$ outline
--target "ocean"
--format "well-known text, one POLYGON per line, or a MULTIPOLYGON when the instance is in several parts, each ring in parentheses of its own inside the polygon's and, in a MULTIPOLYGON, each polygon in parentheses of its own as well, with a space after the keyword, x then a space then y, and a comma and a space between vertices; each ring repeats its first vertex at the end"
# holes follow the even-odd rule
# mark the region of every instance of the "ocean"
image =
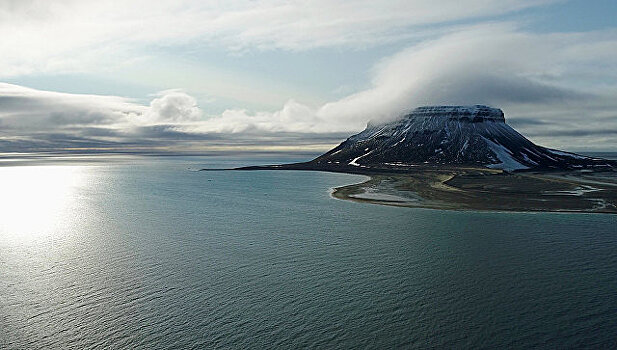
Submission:
POLYGON ((307 160, 301 156, 124 157, 7 161, 0 168, 0 349, 171 349, 426 348, 617 348, 617 216, 602 214, 477 212, 388 207, 338 200, 330 197, 331 188, 364 180, 364 176, 304 171, 196 171, 202 168, 220 168, 307 160))

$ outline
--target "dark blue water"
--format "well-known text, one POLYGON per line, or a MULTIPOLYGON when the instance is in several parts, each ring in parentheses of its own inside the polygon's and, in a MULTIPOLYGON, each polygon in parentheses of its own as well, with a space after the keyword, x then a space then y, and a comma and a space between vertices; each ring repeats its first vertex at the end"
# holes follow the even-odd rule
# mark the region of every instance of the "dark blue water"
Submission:
POLYGON ((0 236, 0 348, 117 348, 138 349, 219 348, 533 348, 609 348, 617 346, 617 216, 596 214, 458 212, 377 206, 336 200, 329 197, 329 188, 363 180, 360 176, 311 172, 260 171, 252 172, 197 172, 190 169, 240 164, 276 163, 276 159, 206 158, 129 158, 109 163, 0 167, 2 198, 0 236))

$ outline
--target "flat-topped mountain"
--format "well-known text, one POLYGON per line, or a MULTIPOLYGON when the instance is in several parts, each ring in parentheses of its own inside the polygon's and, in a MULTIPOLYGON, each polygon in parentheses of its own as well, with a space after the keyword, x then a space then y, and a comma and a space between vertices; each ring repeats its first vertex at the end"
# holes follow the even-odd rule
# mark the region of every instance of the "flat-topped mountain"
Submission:
POLYGON ((354 167, 371 169, 400 168, 421 165, 442 165, 484 167, 509 171, 532 169, 537 170, 561 170, 615 168, 615 162, 546 148, 535 144, 520 134, 506 123, 502 110, 481 105, 473 106, 435 106, 419 107, 403 117, 391 122, 376 124, 369 123, 365 130, 350 137, 335 148, 321 156, 305 164, 320 168, 354 167))
POLYGON ((235 170, 315 170, 370 175, 370 179, 362 183, 336 188, 332 193, 333 197, 355 201, 398 206, 461 210, 551 211, 617 213, 617 161, 589 157, 542 147, 532 142, 507 125, 502 110, 480 105, 470 106, 441 106, 421 107, 394 121, 377 124, 369 123, 365 130, 352 136, 330 151, 308 162, 289 164, 243 167, 235 170))

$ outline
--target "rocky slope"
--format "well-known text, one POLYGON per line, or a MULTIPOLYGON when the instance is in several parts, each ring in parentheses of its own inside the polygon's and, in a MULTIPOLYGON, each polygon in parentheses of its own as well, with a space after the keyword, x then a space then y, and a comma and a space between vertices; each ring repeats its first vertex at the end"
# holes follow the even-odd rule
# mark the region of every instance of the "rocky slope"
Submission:
POLYGON ((503 112, 499 109, 478 105, 473 106, 439 106, 421 107, 395 121, 379 124, 369 124, 365 130, 358 134, 352 136, 335 148, 321 156, 305 164, 307 167, 336 169, 353 167, 369 169, 397 168, 402 169, 420 165, 442 165, 484 167, 508 171, 527 170, 549 170, 606 169, 617 168, 615 162, 546 148, 535 144, 516 131, 506 123, 503 112))

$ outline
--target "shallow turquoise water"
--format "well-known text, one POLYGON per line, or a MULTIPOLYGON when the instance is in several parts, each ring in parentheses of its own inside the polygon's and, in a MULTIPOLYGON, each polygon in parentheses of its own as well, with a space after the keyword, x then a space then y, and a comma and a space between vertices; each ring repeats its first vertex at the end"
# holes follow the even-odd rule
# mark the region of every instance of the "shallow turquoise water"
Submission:
POLYGON ((196 168, 275 163, 281 159, 200 157, 127 159, 96 163, 37 164, 33 166, 0 167, 1 212, 0 235, 0 348, 170 348, 444 348, 617 347, 617 216, 592 214, 456 212, 379 206, 337 200, 329 197, 329 188, 363 180, 361 176, 312 172, 259 171, 249 172, 196 172, 196 168))

